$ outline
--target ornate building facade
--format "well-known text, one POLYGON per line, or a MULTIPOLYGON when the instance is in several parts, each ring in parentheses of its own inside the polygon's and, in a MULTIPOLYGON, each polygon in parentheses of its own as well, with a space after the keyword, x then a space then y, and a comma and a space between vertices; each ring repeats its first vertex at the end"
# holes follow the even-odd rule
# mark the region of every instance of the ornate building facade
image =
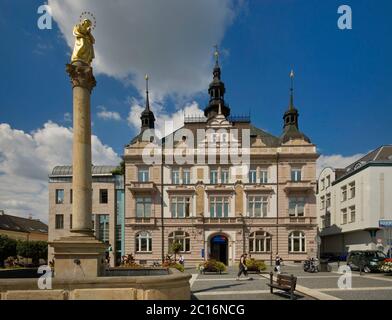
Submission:
POLYGON ((209 90, 210 100, 204 111, 204 117, 185 117, 184 126, 160 140, 154 135, 155 117, 150 108, 147 88, 145 109, 141 115, 141 131, 124 149, 125 172, 124 178, 125 220, 125 252, 134 254, 137 261, 148 263, 160 260, 171 252, 171 243, 181 242, 181 252, 187 263, 195 263, 212 257, 229 265, 236 263, 244 252, 250 253, 253 258, 269 261, 278 253, 285 261, 300 261, 317 254, 316 236, 317 230, 316 203, 316 161, 318 157, 315 146, 298 128, 298 111, 294 106, 292 88, 288 108, 283 117, 283 132, 279 138, 253 126, 248 117, 234 117, 230 115, 231 109, 224 99, 225 85, 221 78, 221 70, 217 57, 209 90), (160 151, 162 156, 160 161, 146 163, 146 149, 151 146, 160 151), (240 165, 227 161, 232 155, 233 146, 238 147, 241 157, 249 159, 240 165), (184 155, 185 161, 171 161, 170 155, 184 155), (215 161, 210 161, 208 154, 216 153, 215 161))

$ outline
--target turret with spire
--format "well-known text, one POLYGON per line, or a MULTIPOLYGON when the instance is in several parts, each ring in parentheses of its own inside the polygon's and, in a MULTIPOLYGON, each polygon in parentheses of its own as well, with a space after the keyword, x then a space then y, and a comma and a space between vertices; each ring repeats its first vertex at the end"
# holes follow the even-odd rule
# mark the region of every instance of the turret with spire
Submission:
POLYGON ((221 110, 222 114, 226 117, 230 115, 230 110, 229 106, 225 104, 224 100, 225 88, 223 81, 221 81, 221 70, 219 64, 219 54, 217 46, 215 46, 214 56, 215 60, 215 66, 213 70, 213 79, 209 86, 208 92, 210 96, 209 104, 207 106, 204 111, 205 117, 210 118, 217 114, 218 114, 219 105, 221 105, 221 110))
POLYGON ((141 114, 141 130, 142 132, 147 129, 153 129, 155 124, 155 120, 154 113, 151 111, 149 101, 148 81, 149 79, 148 75, 146 73, 145 77, 146 83, 146 105, 144 110, 141 114))
POLYGON ((298 118, 299 114, 297 110, 294 105, 294 72, 295 71, 291 70, 290 75, 290 79, 291 83, 290 92, 289 106, 283 117, 284 123, 284 131, 281 137, 281 141, 284 143, 292 139, 301 139, 306 141, 310 143, 310 139, 305 135, 299 131, 298 122, 298 118))

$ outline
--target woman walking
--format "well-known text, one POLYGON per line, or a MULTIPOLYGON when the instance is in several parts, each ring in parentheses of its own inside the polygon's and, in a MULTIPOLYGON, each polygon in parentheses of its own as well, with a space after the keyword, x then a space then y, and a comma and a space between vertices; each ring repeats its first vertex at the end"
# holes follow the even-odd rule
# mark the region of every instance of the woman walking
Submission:
POLYGON ((246 260, 247 254, 245 253, 242 255, 241 256, 239 266, 239 271, 236 280, 240 280, 240 277, 242 273, 247 277, 247 271, 246 260))

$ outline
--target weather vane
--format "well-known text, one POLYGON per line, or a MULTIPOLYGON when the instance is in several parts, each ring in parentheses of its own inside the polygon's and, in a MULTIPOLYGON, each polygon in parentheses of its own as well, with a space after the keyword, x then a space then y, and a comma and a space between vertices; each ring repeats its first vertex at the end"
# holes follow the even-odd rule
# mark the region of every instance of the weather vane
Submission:
POLYGON ((216 63, 217 65, 218 63, 219 53, 218 49, 218 45, 214 45, 215 51, 214 50, 214 55, 216 63))

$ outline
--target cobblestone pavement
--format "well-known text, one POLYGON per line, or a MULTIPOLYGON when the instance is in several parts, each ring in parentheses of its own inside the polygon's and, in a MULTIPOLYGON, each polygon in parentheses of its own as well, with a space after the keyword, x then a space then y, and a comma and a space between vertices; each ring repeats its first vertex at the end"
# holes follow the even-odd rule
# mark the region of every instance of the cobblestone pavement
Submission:
MULTIPOLYGON (((338 285, 338 281, 341 276, 338 272, 338 268, 337 264, 332 264, 332 272, 307 273, 302 270, 302 265, 289 264, 282 267, 282 273, 297 276, 297 285, 328 295, 332 298, 344 299, 367 300, 392 300, 392 276, 374 273, 360 275, 359 272, 352 272, 352 289, 339 289, 338 285)), ((244 300, 286 300, 290 298, 284 293, 270 294, 269 289, 267 285, 269 276, 270 267, 269 266, 264 275, 253 274, 249 274, 249 280, 243 279, 239 281, 236 280, 237 267, 229 267, 227 271, 223 274, 210 273, 202 275, 197 273, 195 269, 187 269, 192 275, 191 284, 192 298, 202 300, 231 300, 235 299, 244 300)), ((297 300, 314 300, 311 296, 297 292, 297 300)))

